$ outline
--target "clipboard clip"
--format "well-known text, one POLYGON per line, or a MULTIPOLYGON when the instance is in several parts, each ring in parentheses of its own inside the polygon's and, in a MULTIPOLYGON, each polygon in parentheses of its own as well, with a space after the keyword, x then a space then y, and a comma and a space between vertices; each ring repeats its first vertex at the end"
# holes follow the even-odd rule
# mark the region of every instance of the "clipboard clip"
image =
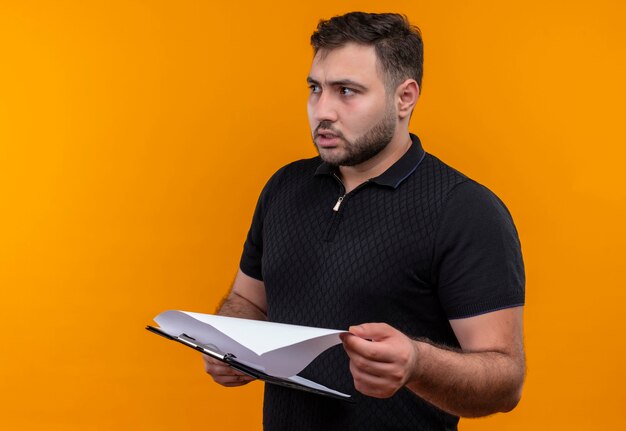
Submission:
POLYGON ((216 346, 209 344, 204 344, 200 343, 194 338, 184 333, 177 336, 174 336, 167 333, 159 328, 148 325, 146 329, 156 334, 171 340, 177 341, 207 355, 219 360, 228 363, 229 359, 233 359, 237 357, 231 353, 222 354, 216 346))
POLYGON ((229 353, 224 354, 220 352, 218 348, 211 344, 204 344, 200 343, 194 338, 184 333, 175 338, 179 341, 189 346, 210 356, 222 361, 226 361, 230 358, 235 358, 235 356, 229 353))

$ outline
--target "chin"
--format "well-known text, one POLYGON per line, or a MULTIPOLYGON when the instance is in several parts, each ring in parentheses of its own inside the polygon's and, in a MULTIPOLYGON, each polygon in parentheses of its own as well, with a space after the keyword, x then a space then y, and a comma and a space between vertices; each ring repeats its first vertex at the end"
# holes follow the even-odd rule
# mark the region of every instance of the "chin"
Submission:
POLYGON ((343 155, 339 154, 339 150, 335 149, 321 149, 316 146, 318 154, 323 161, 334 166, 338 166, 343 159, 343 155))

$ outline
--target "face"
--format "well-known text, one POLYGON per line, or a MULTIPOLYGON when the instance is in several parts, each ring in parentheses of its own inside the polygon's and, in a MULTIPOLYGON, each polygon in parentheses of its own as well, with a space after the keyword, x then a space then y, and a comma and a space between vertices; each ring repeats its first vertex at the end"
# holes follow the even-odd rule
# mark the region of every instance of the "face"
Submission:
POLYGON ((353 44, 327 51, 319 51, 313 61, 308 79, 310 90, 308 102, 308 116, 314 143, 321 157, 325 162, 337 166, 354 166, 364 162, 375 156, 387 146, 394 136, 398 120, 392 98, 388 96, 381 75, 377 67, 377 60, 374 47, 353 44))

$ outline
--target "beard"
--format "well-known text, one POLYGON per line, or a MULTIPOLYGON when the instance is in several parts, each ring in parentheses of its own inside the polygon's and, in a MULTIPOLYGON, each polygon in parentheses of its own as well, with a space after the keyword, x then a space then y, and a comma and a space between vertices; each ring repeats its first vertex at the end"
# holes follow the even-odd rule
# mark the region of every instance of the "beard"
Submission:
POLYGON ((385 110, 384 117, 363 134, 352 141, 347 140, 341 133, 332 127, 332 122, 325 120, 319 123, 314 133, 315 137, 318 129, 323 129, 331 131, 337 135, 344 143, 344 153, 335 155, 324 155, 319 150, 316 143, 315 146, 322 160, 328 164, 335 167, 342 166, 354 166, 362 163, 372 158, 381 152, 391 141, 395 133, 396 125, 396 113, 388 104, 385 110))

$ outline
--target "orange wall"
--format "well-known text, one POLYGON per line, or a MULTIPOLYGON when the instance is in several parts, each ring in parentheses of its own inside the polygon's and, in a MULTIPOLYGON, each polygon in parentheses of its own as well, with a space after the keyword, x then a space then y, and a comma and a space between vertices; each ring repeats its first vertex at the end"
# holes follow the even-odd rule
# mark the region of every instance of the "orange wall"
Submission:
MULTIPOLYGON (((318 19, 353 10, 384 11, 379 1, 260 2, 162 1, 1 1, 0 6, 0 278, 2 347, 0 358, 0 428, 65 430, 205 428, 260 429, 261 383, 234 391, 211 384, 196 354, 156 338, 143 329, 157 313, 170 308, 211 312, 232 281, 257 194, 270 174, 287 161, 314 155, 305 114, 306 77, 311 56, 307 40, 318 19)), ((617 429, 626 421, 624 308, 626 297, 623 270, 626 210, 624 103, 626 96, 626 11, 624 1, 389 1, 384 9, 406 13, 423 31, 426 47, 424 92, 412 124, 428 150, 491 188, 508 204, 520 232, 528 270, 526 336, 529 369, 523 400, 514 412, 485 419, 462 421, 461 430, 552 430, 617 429)))

